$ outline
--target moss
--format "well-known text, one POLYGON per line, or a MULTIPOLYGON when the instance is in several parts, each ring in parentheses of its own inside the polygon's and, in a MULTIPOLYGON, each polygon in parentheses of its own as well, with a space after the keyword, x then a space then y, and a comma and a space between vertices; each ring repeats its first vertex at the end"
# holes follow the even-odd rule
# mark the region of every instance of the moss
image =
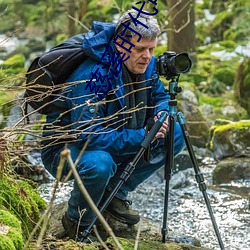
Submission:
POLYGON ((9 86, 18 86, 22 85, 25 80, 25 71, 26 73, 25 66, 25 56, 22 54, 17 54, 13 56, 4 61, 1 65, 0 82, 1 85, 5 85, 6 84, 9 86))
POLYGON ((227 119, 233 121, 237 121, 247 119, 249 117, 246 110, 240 106, 238 102, 236 100, 233 93, 231 91, 227 91, 221 95, 211 96, 205 93, 199 93, 199 101, 200 105, 205 104, 211 105, 213 107, 212 112, 213 113, 207 114, 207 118, 213 121, 220 118, 223 119, 227 119), (234 112, 230 111, 225 114, 227 105, 228 106, 233 108, 231 109, 236 111, 234 112))
POLYGON ((250 133, 244 132, 250 129, 250 120, 242 120, 244 121, 233 122, 228 124, 222 125, 215 125, 211 127, 210 134, 210 138, 211 138, 209 146, 211 150, 214 150, 214 144, 215 138, 222 144, 227 144, 229 148, 228 149, 228 150, 234 152, 233 148, 235 147, 234 143, 239 142, 247 144, 250 140, 250 133), (234 142, 230 142, 230 136, 228 136, 228 135, 233 132, 235 136, 233 137, 235 138, 234 142))
POLYGON ((15 180, 8 176, 4 176, 0 180, 0 204, 13 213, 22 223, 22 228, 25 239, 33 229, 35 224, 40 218, 40 211, 45 209, 46 205, 45 201, 40 197, 38 193, 31 185, 26 182, 22 180, 15 180))
POLYGON ((233 85, 235 76, 235 72, 234 69, 231 69, 227 67, 222 67, 220 68, 219 68, 214 71, 214 76, 213 74, 214 79, 216 79, 222 83, 227 84, 225 85, 231 86, 233 85))
POLYGON ((1 66, 2 70, 2 74, 9 76, 14 75, 16 75, 22 72, 24 72, 25 60, 26 60, 24 55, 22 54, 16 54, 14 55, 3 62, 1 66))
POLYGON ((225 50, 229 52, 230 52, 234 51, 238 44, 233 40, 222 40, 224 41, 220 41, 219 44, 220 46, 224 47, 225 50))
POLYGON ((215 126, 215 128, 214 133, 218 133, 223 132, 234 129, 240 130, 242 129, 249 128, 250 126, 250 121, 238 121, 240 122, 230 123, 225 125, 219 126, 215 126))
POLYGON ((3 71, 5 69, 9 69, 11 67, 21 68, 24 67, 25 62, 25 58, 23 54, 17 54, 13 56, 4 61, 3 65, 2 63, 2 67, 3 71))
POLYGON ((5 210, 1 209, 0 212, 0 224, 10 227, 6 235, 1 235, 0 233, 0 249, 4 249, 8 250, 9 249, 21 249, 23 245, 24 242, 22 234, 21 224, 19 220, 14 215, 9 212, 5 210))
MULTIPOLYGON (((153 250, 151 249, 158 250, 197 250, 202 249, 204 250, 206 248, 198 247, 197 247, 193 245, 179 243, 171 242, 163 243, 160 241, 150 240, 146 241, 148 240, 140 241, 139 239, 138 249, 141 250, 153 250)), ((124 250, 133 250, 134 248, 135 242, 133 239, 129 239, 119 238, 118 239, 124 250)), ((109 243, 113 245, 113 241, 110 237, 107 241, 109 243)))
POLYGON ((21 224, 19 220, 12 214, 6 210, 2 209, 0 209, 0 221, 6 225, 17 229, 17 230, 21 230, 21 224))
POLYGON ((209 104, 215 107, 221 107, 225 100, 224 101, 223 97, 219 96, 217 97, 213 97, 206 95, 201 95, 199 98, 200 103, 204 103, 209 104))
POLYGON ((21 249, 24 244, 24 240, 22 235, 22 231, 20 230, 21 231, 16 231, 16 229, 12 228, 11 228, 7 236, 11 239, 16 249, 21 249))
MULTIPOLYGON (((216 125, 226 125, 232 123, 230 120, 228 120, 221 118, 223 119, 216 119, 215 124, 216 125)), ((215 125, 214 128, 216 127, 215 125)))
POLYGON ((1 235, 0 233, 0 249, 7 250, 16 250, 16 249, 12 240, 6 235, 1 235))

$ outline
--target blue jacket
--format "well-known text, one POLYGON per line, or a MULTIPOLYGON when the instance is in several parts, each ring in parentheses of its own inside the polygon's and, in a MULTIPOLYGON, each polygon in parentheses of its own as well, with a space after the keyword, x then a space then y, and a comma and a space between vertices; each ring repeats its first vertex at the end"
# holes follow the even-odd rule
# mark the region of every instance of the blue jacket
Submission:
MULTIPOLYGON (((62 133, 61 138, 69 138, 81 147, 85 144, 88 138, 88 150, 103 150, 115 155, 133 154, 140 148, 140 144, 144 138, 146 133, 143 127, 138 129, 126 129, 124 126, 124 115, 123 113, 125 105, 122 72, 115 78, 109 67, 101 67, 109 60, 108 56, 101 58, 109 44, 114 49, 113 39, 114 37, 115 25, 110 23, 93 22, 93 27, 85 36, 83 43, 83 47, 88 58, 74 71, 67 81, 68 86, 63 92, 63 101, 57 101, 53 110, 47 117, 47 123, 59 127, 63 128, 63 131, 55 132, 45 132, 45 136, 50 135, 54 136, 62 133), (110 77, 111 89, 109 93, 113 93, 113 99, 109 101, 110 94, 103 96, 104 100, 94 92, 94 88, 86 88, 87 85, 86 80, 90 80, 92 75, 98 68, 102 75, 106 75, 110 77), (103 64, 98 64, 101 60, 103 64), (65 109, 69 111, 61 112, 65 109)), ((152 112, 147 112, 148 117, 156 114, 160 111, 164 110, 168 111, 168 105, 169 95, 165 91, 162 82, 160 81, 155 68, 155 59, 153 56, 145 74, 145 79, 148 79, 146 84, 149 88, 147 92, 148 101, 147 105, 152 112)), ((98 88, 102 83, 97 78, 93 83, 98 88)))

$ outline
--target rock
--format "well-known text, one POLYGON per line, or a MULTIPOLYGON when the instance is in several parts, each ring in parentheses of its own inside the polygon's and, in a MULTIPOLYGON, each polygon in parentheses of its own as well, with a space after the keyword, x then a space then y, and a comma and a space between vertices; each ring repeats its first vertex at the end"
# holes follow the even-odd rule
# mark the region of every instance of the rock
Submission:
POLYGON ((191 103, 195 105, 198 105, 198 100, 195 94, 190 90, 184 90, 182 93, 182 99, 183 99, 190 102, 191 103))
MULTIPOLYGON (((104 215, 106 220, 109 224, 121 244, 125 249, 130 250, 134 249, 135 240, 139 231, 140 232, 138 244, 139 244, 139 249, 170 250, 178 249, 183 250, 210 250, 207 248, 201 247, 199 242, 196 238, 176 235, 172 232, 169 233, 169 237, 166 238, 166 243, 162 243, 161 238, 161 229, 153 224, 149 220, 141 219, 140 223, 134 226, 129 226, 125 224, 118 222, 108 215, 104 215)), ((54 246, 59 245, 63 245, 68 247, 59 249, 74 249, 73 247, 81 246, 87 249, 104 249, 96 243, 92 243, 87 246, 82 243, 78 243, 64 239, 58 239, 56 238, 58 234, 62 235, 63 229, 61 222, 61 216, 65 213, 67 206, 66 202, 55 205, 52 210, 51 220, 47 232, 47 236, 44 240, 43 243, 45 246, 47 241, 54 246), (69 248, 69 243, 72 248, 69 248)), ((114 244, 112 238, 106 238, 106 244, 111 248, 109 249, 114 249, 114 244)))
POLYGON ((235 107, 233 106, 228 106, 230 105, 223 107, 221 109, 222 114, 225 116, 232 114, 238 113, 237 112, 237 111, 235 107))
POLYGON ((234 122, 224 125, 216 125, 211 128, 211 138, 209 147, 213 151, 214 157, 217 161, 227 157, 238 156, 243 156, 250 157, 250 120, 241 120, 243 121, 234 122))
POLYGON ((181 105, 180 109, 185 117, 185 121, 192 145, 205 148, 208 142, 209 136, 209 129, 210 125, 207 120, 206 120, 197 106, 187 101, 181 101, 181 105))
POLYGON ((193 169, 189 168, 189 169, 184 170, 177 173, 172 176, 170 184, 170 188, 175 189, 182 188, 187 186, 190 185, 190 176, 193 176, 193 169))
POLYGON ((243 157, 241 158, 227 158, 219 162, 213 172, 213 183, 216 184, 227 183, 233 180, 244 179, 250 179, 250 158, 243 157))

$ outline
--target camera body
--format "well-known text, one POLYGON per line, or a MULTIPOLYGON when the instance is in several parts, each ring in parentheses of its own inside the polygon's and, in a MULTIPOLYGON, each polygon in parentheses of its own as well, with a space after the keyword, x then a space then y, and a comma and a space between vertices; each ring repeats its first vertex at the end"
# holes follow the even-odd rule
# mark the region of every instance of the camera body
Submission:
POLYGON ((164 76, 169 80, 180 75, 182 73, 188 73, 192 65, 192 61, 187 53, 183 53, 177 54, 173 51, 169 51, 165 52, 157 58, 156 62, 156 66, 157 72, 159 75, 164 76))

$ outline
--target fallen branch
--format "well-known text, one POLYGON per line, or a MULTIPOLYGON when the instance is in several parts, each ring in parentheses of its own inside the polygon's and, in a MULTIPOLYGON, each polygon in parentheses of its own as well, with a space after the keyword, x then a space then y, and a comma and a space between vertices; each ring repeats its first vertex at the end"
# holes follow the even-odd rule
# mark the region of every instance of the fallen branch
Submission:
POLYGON ((80 190, 84 196, 90 207, 97 216, 99 220, 104 227, 107 232, 113 239, 116 246, 119 250, 124 250, 122 246, 120 244, 118 240, 114 234, 111 228, 106 221, 96 206, 85 187, 75 167, 75 165, 71 157, 71 154, 69 149, 65 149, 61 152, 61 156, 62 160, 63 158, 67 159, 68 162, 71 169, 73 173, 74 178, 77 183, 80 190))

